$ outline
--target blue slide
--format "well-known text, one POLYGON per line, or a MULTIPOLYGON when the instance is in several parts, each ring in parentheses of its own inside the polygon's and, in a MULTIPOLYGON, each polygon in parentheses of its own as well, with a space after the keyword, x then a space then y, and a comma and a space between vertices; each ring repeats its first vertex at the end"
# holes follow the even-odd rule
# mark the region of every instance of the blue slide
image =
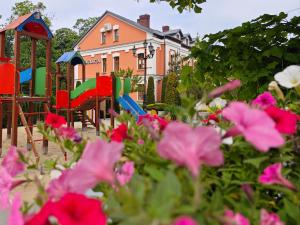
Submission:
POLYGON ((22 84, 31 80, 32 76, 32 69, 30 68, 25 70, 21 72, 20 73, 20 83, 22 84))
POLYGON ((132 115, 133 115, 137 120, 139 116, 147 114, 146 113, 131 97, 127 95, 122 95, 124 96, 120 96, 117 100, 124 110, 130 111, 132 115))

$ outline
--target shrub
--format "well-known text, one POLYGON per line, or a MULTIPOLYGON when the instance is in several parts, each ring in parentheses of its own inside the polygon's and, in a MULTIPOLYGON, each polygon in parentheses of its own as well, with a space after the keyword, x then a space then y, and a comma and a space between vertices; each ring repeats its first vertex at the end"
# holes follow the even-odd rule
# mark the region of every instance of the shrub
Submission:
POLYGON ((162 81, 162 85, 161 98, 161 102, 164 103, 165 102, 166 90, 166 86, 168 78, 169 77, 165 76, 162 81))
POLYGON ((168 75, 168 78, 166 86, 165 101, 166 104, 173 105, 180 105, 180 97, 179 93, 177 89, 178 85, 178 78, 176 74, 174 73, 172 73, 168 75))
POLYGON ((146 98, 147 104, 154 104, 155 102, 154 87, 154 79, 153 77, 149 77, 148 81, 147 90, 147 100, 146 98))

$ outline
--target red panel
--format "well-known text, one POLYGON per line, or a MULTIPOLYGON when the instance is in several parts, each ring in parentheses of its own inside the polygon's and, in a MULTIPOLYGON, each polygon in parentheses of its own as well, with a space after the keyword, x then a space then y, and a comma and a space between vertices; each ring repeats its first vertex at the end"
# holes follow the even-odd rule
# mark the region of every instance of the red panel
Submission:
POLYGON ((0 62, 4 62, 7 63, 12 60, 10 59, 12 58, 0 57, 0 58, 0 62))
POLYGON ((109 76, 99 76, 96 83, 97 91, 98 96, 103 96, 101 97, 110 96, 112 95, 112 78, 109 76))
POLYGON ((35 22, 29 22, 29 23, 25 25, 25 30, 29 31, 30 32, 42 35, 47 37, 47 32, 44 27, 40 24, 35 22))
POLYGON ((6 64, 0 64, 0 94, 13 94, 14 92, 14 79, 15 69, 14 65, 9 63, 4 63, 6 64))
POLYGON ((90 99, 95 98, 96 96, 96 89, 92 89, 87 91, 86 91, 71 102, 71 108, 75 108, 78 107, 83 104, 90 99))
POLYGON ((67 91, 65 90, 58 90, 56 93, 56 108, 68 108, 69 99, 69 95, 67 91))

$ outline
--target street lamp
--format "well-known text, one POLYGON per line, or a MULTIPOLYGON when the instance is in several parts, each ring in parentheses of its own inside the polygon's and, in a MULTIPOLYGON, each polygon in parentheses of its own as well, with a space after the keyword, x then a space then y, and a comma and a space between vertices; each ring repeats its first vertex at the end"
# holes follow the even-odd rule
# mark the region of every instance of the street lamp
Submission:
MULTIPOLYGON (((151 42, 150 45, 147 41, 146 39, 143 43, 144 51, 144 58, 143 56, 144 64, 144 86, 143 103, 143 108, 145 112, 147 110, 146 101, 146 87, 147 79, 146 81, 147 71, 147 59, 153 58, 155 51, 154 47, 151 42), (148 46, 149 54, 147 54, 147 53, 147 48, 148 46)), ((134 44, 132 51, 132 52, 135 57, 139 57, 136 54, 137 50, 134 44)))

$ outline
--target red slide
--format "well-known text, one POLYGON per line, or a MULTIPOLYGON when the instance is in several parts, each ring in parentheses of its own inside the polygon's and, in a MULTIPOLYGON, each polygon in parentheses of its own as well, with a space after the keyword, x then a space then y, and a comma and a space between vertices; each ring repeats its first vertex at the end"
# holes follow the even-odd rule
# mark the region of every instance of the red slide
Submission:
MULTIPOLYGON (((97 96, 101 98, 102 97, 107 97, 112 96, 112 78, 108 76, 101 76, 97 78, 96 84, 96 88, 91 89, 87 90, 77 97, 70 102, 70 108, 75 109, 87 110, 93 108, 95 105, 95 101, 97 96)), ((67 109, 69 104, 70 98, 67 90, 58 90, 56 94, 56 108, 61 109, 67 109)))

